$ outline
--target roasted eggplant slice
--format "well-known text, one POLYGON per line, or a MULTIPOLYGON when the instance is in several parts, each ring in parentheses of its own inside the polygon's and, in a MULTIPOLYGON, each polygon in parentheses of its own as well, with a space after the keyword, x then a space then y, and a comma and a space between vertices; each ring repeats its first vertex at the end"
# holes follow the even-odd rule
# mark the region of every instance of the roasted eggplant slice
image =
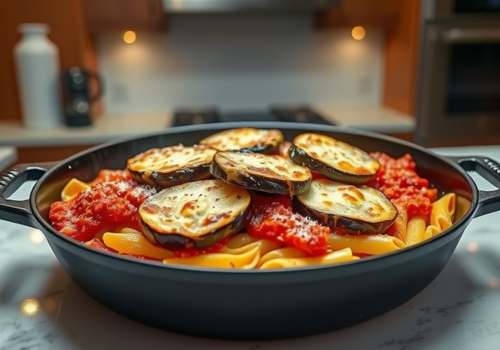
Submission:
POLYGON ((205 146, 201 146, 185 147, 181 145, 177 145, 160 149, 154 148, 128 159, 127 168, 137 181, 159 187, 167 187, 176 185, 191 181, 204 179, 210 177, 209 168, 216 151, 205 146))
POLYGON ((225 181, 239 185, 252 190, 278 194, 286 194, 290 195, 303 193, 309 189, 312 176, 309 169, 298 165, 289 160, 277 155, 267 155, 256 153, 228 152, 218 152, 215 156, 210 171, 212 175, 225 181))
POLYGON ((385 232, 395 219, 398 213, 397 209, 383 193, 374 188, 363 186, 357 187, 353 185, 344 184, 325 179, 312 180, 310 190, 306 193, 297 197, 295 202, 298 210, 317 219, 321 222, 333 228, 341 228, 353 233, 373 233, 373 234, 385 232))
POLYGON ((201 248, 210 246, 226 236, 239 231, 243 228, 246 212, 250 202, 250 194, 243 188, 226 183, 220 180, 201 180, 168 188, 149 198, 139 207, 139 214, 144 232, 151 241, 170 249, 195 248, 201 248))
POLYGON ((325 135, 310 133, 305 133, 295 137, 289 151, 290 158, 296 163, 309 168, 331 179, 343 182, 358 184, 365 183, 374 177, 381 165, 366 152, 358 148, 325 135))
POLYGON ((269 153, 275 151, 284 139, 284 137, 280 130, 273 129, 267 130, 263 129, 247 128, 237 128, 223 131, 210 136, 200 141, 200 144, 208 146, 219 151, 235 151, 248 152, 269 153))

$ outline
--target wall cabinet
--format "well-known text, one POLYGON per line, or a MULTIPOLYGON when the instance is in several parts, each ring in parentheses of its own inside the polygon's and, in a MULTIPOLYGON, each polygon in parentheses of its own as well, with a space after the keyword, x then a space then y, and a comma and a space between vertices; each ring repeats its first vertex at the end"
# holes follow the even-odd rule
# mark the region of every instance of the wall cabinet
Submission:
POLYGON ((123 30, 129 28, 141 30, 160 30, 165 28, 165 13, 163 9, 161 0, 84 0, 84 13, 86 22, 90 31, 94 33, 105 31, 123 30))

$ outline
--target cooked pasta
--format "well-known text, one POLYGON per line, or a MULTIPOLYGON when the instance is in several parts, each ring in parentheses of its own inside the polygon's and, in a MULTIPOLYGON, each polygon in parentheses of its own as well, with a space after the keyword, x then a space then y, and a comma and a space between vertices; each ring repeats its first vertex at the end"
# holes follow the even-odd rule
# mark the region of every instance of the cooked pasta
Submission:
POLYGON ((350 248, 354 254, 369 254, 371 255, 382 254, 397 250, 405 247, 405 243, 398 238, 387 234, 367 235, 353 235, 331 233, 328 238, 328 244, 330 248, 336 250, 341 249, 350 248))
POLYGON ((129 229, 125 229, 118 233, 107 232, 103 234, 103 241, 106 246, 122 254, 141 256, 153 259, 163 260, 174 256, 172 252, 166 249, 153 245, 139 232, 129 229))
POLYGON ((456 202, 456 196, 454 193, 450 193, 443 196, 432 204, 432 207, 430 217, 430 224, 427 225, 425 218, 421 216, 417 216, 409 220, 407 228, 407 235, 405 241, 407 245, 414 245, 430 238, 440 233, 448 228, 452 225, 455 212, 456 202))
POLYGON ((298 267, 318 265, 328 265, 359 259, 353 255, 350 248, 337 250, 322 256, 312 257, 295 248, 289 247, 283 247, 278 243, 265 239, 256 239, 245 233, 239 234, 230 239, 219 252, 202 254, 188 257, 176 257, 174 252, 151 244, 141 233, 133 229, 127 228, 117 233, 108 232, 103 235, 103 241, 106 246, 122 254, 138 256, 159 260, 166 264, 221 268, 238 268, 243 269, 260 268, 265 269, 285 267, 298 267))
POLYGON ((164 264, 185 265, 220 268, 239 268, 244 269, 255 268, 257 265, 260 257, 259 246, 255 245, 247 251, 242 251, 236 254, 224 253, 215 253, 201 254, 196 256, 183 258, 172 258, 163 260, 164 264))
POLYGON ((314 257, 278 258, 269 260, 264 263, 259 267, 262 269, 285 268, 290 268, 310 266, 319 265, 329 265, 352 261, 359 259, 359 257, 353 256, 350 248, 343 248, 345 249, 334 251, 324 256, 314 257))
POLYGON ((273 250, 267 253, 263 256, 262 257, 259 262, 259 266, 269 261, 279 259, 285 259, 302 258, 307 256, 307 254, 293 247, 283 247, 285 248, 281 248, 273 250))
POLYGON ((456 204, 456 196, 454 193, 450 193, 443 196, 433 203, 432 208, 430 219, 430 225, 437 227, 440 233, 445 230, 451 226, 455 212, 456 204))
POLYGON ((432 236, 426 231, 426 221, 425 217, 419 216, 415 216, 408 221, 406 238, 405 242, 408 246, 412 245, 417 244, 432 236))

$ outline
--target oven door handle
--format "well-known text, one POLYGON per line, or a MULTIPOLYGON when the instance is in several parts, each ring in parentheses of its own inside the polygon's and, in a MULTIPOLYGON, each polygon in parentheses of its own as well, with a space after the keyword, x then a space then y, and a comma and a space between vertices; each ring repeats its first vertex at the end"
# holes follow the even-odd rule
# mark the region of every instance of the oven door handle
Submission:
POLYGON ((472 43, 495 42, 500 42, 500 28, 451 28, 442 31, 440 36, 442 41, 448 44, 461 43, 472 43))

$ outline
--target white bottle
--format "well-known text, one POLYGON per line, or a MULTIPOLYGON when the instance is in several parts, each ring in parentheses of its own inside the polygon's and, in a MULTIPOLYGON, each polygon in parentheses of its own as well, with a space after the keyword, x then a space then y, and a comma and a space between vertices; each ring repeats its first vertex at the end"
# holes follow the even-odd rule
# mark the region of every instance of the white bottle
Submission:
POLYGON ((25 127, 36 129, 42 129, 53 128, 62 125, 62 119, 60 95, 59 90, 59 67, 58 48, 46 37, 49 30, 48 25, 35 23, 26 23, 20 25, 19 30, 22 34, 21 41, 14 47, 14 52, 17 68, 17 76, 24 122, 25 127))

